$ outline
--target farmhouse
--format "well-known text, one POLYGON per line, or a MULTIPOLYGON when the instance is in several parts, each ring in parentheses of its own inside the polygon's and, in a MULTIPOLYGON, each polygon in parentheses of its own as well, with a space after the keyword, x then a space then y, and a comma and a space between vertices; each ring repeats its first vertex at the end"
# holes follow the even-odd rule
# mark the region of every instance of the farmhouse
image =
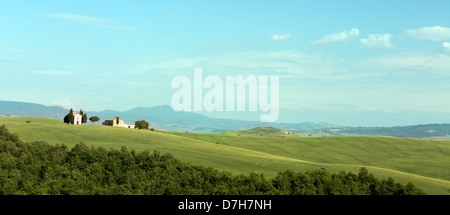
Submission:
POLYGON ((117 120, 117 118, 112 118, 114 119, 108 119, 103 122, 102 125, 109 126, 118 127, 129 128, 133 128, 134 130, 135 126, 136 125, 130 125, 124 122, 124 120, 120 119, 117 120), (119 123, 116 122, 118 121, 119 123))

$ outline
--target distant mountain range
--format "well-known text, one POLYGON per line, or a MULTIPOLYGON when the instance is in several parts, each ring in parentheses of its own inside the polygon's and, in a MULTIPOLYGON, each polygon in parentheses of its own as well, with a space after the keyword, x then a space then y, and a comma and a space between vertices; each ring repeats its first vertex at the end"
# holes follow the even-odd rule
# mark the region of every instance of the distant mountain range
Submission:
MULTIPOLYGON (((117 116, 129 123, 134 124, 135 121, 141 120, 145 120, 149 122, 151 127, 160 130, 184 132, 207 133, 217 133, 235 131, 260 127, 272 127, 309 136, 351 136, 355 135, 370 136, 388 136, 399 137, 422 138, 450 139, 450 124, 433 124, 406 126, 384 127, 351 127, 339 126, 323 122, 277 123, 213 118, 199 114, 190 112, 176 112, 169 106, 163 105, 147 108, 139 107, 126 111, 107 110, 99 112, 93 112, 85 111, 89 117, 94 116, 98 116, 103 121, 117 116)), ((56 106, 46 106, 38 104, 21 102, 0 101, 0 115, 7 116, 21 116, 44 117, 53 118, 62 120, 69 110, 56 106)))
POLYGON ((68 113, 68 110, 58 106, 46 106, 38 104, 33 103, 17 102, 4 101, 0 101, 0 115, 7 116, 23 116, 44 117, 53 118, 62 120, 64 116, 68 113))
MULTIPOLYGON (((145 120, 149 122, 150 126, 158 130, 176 131, 183 132, 210 133, 214 133, 234 131, 258 127, 274 127, 295 132, 336 127, 340 127, 327 123, 306 122, 296 123, 268 123, 264 122, 213 118, 205 116, 200 114, 188 112, 176 112, 169 106, 164 105, 147 108, 139 107, 126 111, 107 110, 99 112, 94 112, 84 111, 89 117, 93 116, 97 116, 102 120, 109 119, 118 116, 126 122, 134 124, 135 121, 141 120, 145 120)), ((7 116, 22 116, 45 117, 53 118, 62 120, 69 110, 58 106, 46 106, 38 104, 21 102, 0 101, 0 115, 7 116)), ((73 110, 77 112, 78 110, 73 110)))

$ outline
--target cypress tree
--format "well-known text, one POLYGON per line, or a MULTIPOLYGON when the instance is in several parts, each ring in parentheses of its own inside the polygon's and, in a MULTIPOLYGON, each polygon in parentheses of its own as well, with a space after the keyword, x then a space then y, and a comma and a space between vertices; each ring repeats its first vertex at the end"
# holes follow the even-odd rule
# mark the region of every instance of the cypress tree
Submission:
POLYGON ((87 123, 87 116, 85 112, 82 117, 82 123, 85 124, 87 123))
POLYGON ((74 124, 74 116, 73 111, 71 108, 68 116, 69 120, 69 122, 72 124, 74 124))
POLYGON ((69 114, 67 114, 64 118, 64 123, 69 124, 70 122, 69 118, 69 114))

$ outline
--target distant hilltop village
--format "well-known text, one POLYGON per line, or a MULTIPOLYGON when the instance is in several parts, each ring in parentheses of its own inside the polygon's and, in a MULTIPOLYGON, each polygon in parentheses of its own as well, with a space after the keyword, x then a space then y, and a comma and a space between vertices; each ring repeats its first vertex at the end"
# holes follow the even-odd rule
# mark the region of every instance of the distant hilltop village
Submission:
MULTIPOLYGON (((115 117, 115 118, 105 120, 102 124, 104 126, 120 127, 133 129, 135 128, 144 129, 148 129, 149 123, 144 120, 138 121, 137 121, 135 125, 125 123, 124 120, 120 119, 119 117, 115 117)), ((87 122, 87 115, 81 109, 79 113, 74 112, 71 108, 69 113, 64 117, 64 123, 69 124, 75 125, 79 125, 86 124, 87 122)), ((93 123, 100 121, 100 120, 101 119, 96 116, 92 117, 88 119, 93 123)))

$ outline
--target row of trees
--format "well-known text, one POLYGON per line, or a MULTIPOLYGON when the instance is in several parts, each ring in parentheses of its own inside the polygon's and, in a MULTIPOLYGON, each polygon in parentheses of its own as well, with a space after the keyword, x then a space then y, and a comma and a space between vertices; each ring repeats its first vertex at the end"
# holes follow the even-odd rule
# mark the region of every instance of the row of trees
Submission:
POLYGON ((279 172, 277 177, 273 179, 266 179, 263 174, 250 173, 246 175, 233 175, 227 172, 215 170, 211 168, 185 163, 176 159, 170 154, 162 154, 156 151, 152 153, 147 151, 139 152, 122 147, 120 150, 89 147, 82 143, 78 144, 70 149, 64 145, 51 145, 44 142, 25 143, 21 141, 17 135, 10 133, 4 126, 0 128, 0 195, 60 195, 124 195, 128 194, 137 195, 259 195, 263 194, 288 195, 341 195, 345 194, 360 195, 402 195, 425 194, 412 184, 403 185, 396 182, 392 178, 380 180, 376 178, 364 168, 355 174, 342 171, 337 174, 331 173, 324 169, 320 169, 303 173, 291 171, 279 172))

